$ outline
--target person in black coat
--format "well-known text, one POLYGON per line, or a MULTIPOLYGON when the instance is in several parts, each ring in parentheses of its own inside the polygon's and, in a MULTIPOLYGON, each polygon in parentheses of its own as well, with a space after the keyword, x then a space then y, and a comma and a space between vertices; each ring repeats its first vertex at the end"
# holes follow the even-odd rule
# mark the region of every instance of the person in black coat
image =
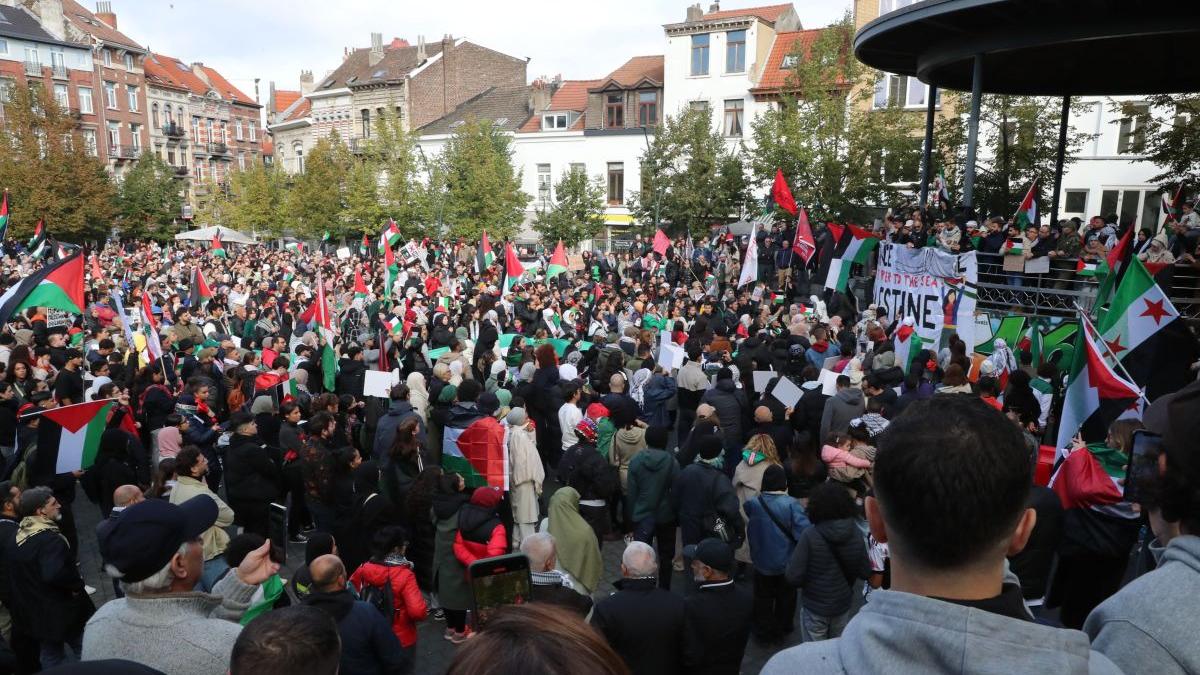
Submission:
POLYGON ((604 635, 610 646, 621 656, 633 675, 672 675, 682 672, 684 615, 685 602, 682 596, 658 587, 655 576, 659 567, 654 549, 644 542, 631 542, 624 550, 621 566, 622 578, 615 583, 616 592, 596 603, 590 622, 604 635))
POLYGON ((341 641, 340 672, 349 674, 358 673, 394 673, 411 672, 415 655, 415 648, 404 649, 392 630, 390 621, 375 607, 365 601, 357 600, 347 589, 347 572, 342 562, 336 555, 324 555, 315 559, 309 566, 314 591, 303 599, 303 604, 318 608, 331 616, 337 623, 341 641))
POLYGON ((552 345, 543 344, 535 351, 538 367, 533 376, 526 400, 526 409, 528 414, 535 422, 537 445, 544 463, 551 467, 558 466, 560 456, 566 449, 561 447, 561 432, 557 413, 563 402, 559 386, 559 373, 556 355, 552 345))
POLYGON ((697 585, 697 591, 685 599, 683 637, 683 665, 688 675, 735 675, 739 672, 751 629, 753 602, 751 594, 747 589, 735 585, 731 576, 735 566, 733 551, 730 545, 717 539, 710 538, 684 549, 685 558, 691 560, 691 573, 697 585))
POLYGON ((610 464, 599 452, 596 445, 597 435, 596 425, 590 418, 584 417, 576 426, 576 435, 580 441, 564 453, 558 467, 558 479, 561 484, 576 489, 580 496, 580 514, 593 530, 599 543, 610 530, 608 501, 616 497, 620 487, 619 475, 616 467, 610 464))
POLYGON ((335 393, 340 395, 349 394, 360 400, 363 396, 366 366, 363 360, 361 348, 356 345, 351 345, 344 351, 344 357, 340 360, 338 365, 339 371, 336 377, 335 386, 335 393))
POLYGON ((719 517, 728 528, 732 544, 739 546, 744 536, 744 526, 736 494, 729 479, 720 468, 722 446, 721 439, 714 435, 701 437, 697 442, 698 459, 684 467, 676 477, 671 490, 672 507, 678 515, 682 542, 685 547, 715 534, 714 528, 719 517))
POLYGON ((246 413, 236 413, 230 421, 234 432, 226 452, 225 467, 226 490, 230 506, 236 514, 235 522, 247 530, 265 537, 269 536, 269 504, 279 499, 281 481, 279 467, 257 435, 257 427, 253 417, 246 413))
POLYGON ((94 464, 85 473, 81 481, 90 499, 99 502, 103 518, 107 518, 113 507, 113 492, 118 487, 129 484, 138 484, 136 473, 131 465, 131 459, 128 449, 132 439, 128 433, 120 429, 107 429, 101 436, 99 450, 94 464))

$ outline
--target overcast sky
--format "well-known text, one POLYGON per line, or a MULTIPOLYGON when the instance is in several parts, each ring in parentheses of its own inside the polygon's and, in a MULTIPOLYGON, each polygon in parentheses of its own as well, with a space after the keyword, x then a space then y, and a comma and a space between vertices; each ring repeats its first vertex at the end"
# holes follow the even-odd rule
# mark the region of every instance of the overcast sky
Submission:
MULTIPOLYGON (((439 2, 338 0, 112 0, 119 28, 133 39, 156 52, 174 56, 186 62, 200 61, 215 68, 253 98, 255 78, 260 78, 260 98, 265 103, 270 80, 279 88, 297 89, 300 70, 311 69, 317 82, 340 63, 344 47, 369 47, 371 32, 383 32, 385 42, 396 36, 415 44, 418 34, 433 42, 448 32, 510 55, 530 58, 528 77, 560 74, 566 79, 585 79, 602 77, 632 56, 663 53, 665 42, 661 25, 683 21, 688 0, 562 0, 550 3, 544 0, 454 0, 439 2)), ((850 0, 801 0, 794 5, 805 29, 826 26, 850 9, 850 0)), ((722 9, 774 4, 773 0, 722 3, 722 9)), ((94 0, 79 0, 93 10, 94 0)))

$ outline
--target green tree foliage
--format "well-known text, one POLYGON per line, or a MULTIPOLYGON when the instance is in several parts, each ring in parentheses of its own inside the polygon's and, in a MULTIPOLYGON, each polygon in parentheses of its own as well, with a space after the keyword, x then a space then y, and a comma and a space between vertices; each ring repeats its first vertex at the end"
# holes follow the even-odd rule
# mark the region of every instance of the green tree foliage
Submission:
POLYGON ((564 172, 554 187, 555 201, 546 209, 538 211, 533 229, 541 235, 543 243, 548 247, 561 239, 566 246, 574 246, 583 240, 592 238, 604 230, 605 187, 599 178, 589 178, 583 170, 569 170, 564 172))
POLYGON ((197 225, 203 227, 214 225, 221 225, 233 228, 231 215, 234 210, 232 194, 227 184, 215 182, 211 177, 200 183, 193 184, 193 189, 197 198, 197 205, 192 221, 197 225))
POLYGON ((647 230, 652 231, 656 223, 679 233, 689 230, 696 235, 706 233, 710 225, 738 217, 750 196, 741 153, 731 149, 719 131, 711 127, 711 115, 707 110, 687 109, 677 116, 668 117, 656 133, 653 141, 640 158, 642 189, 631 194, 628 205, 634 216, 647 230))
POLYGON ((1112 106, 1141 126, 1134 136, 1134 150, 1164 170, 1149 180, 1159 184, 1173 195, 1180 183, 1185 185, 1185 193, 1194 194, 1200 184, 1200 94, 1164 94, 1145 97, 1146 107, 1142 109, 1125 102, 1114 102, 1112 106), (1144 134, 1144 142, 1137 135, 1144 134))
POLYGON ((155 154, 147 152, 140 157, 132 169, 125 174, 120 184, 117 200, 117 208, 120 218, 119 227, 122 237, 168 240, 181 229, 180 221, 182 202, 180 181, 174 177, 174 169, 155 154))
POLYGON ((896 108, 871 110, 870 100, 878 74, 859 63, 849 51, 854 30, 852 18, 848 17, 824 30, 806 52, 797 41, 795 68, 785 82, 779 106, 759 115, 751 127, 754 145, 750 160, 755 185, 770 187, 777 169, 782 169, 798 205, 807 208, 811 216, 821 220, 860 221, 879 206, 894 203, 903 187, 909 187, 919 179, 920 138, 918 131, 919 116, 896 108))
POLYGON ((346 180, 354 161, 349 149, 335 131, 330 137, 320 139, 306 157, 304 173, 296 176, 285 200, 284 210, 288 229, 299 238, 318 239, 327 230, 336 237, 357 236, 347 224, 345 192, 346 180))
POLYGON ((345 210, 343 215, 346 226, 346 232, 335 232, 335 234, 354 236, 365 232, 370 233, 378 231, 380 223, 387 219, 387 208, 381 199, 380 188, 380 174, 375 163, 367 161, 360 161, 352 164, 345 176, 344 200, 345 210))
POLYGON ((279 216, 284 204, 286 179, 281 170, 273 166, 255 163, 244 170, 233 172, 230 177, 230 202, 226 225, 239 231, 268 234, 277 237, 283 234, 284 220, 279 216))
POLYGON ((511 138, 487 120, 470 120, 456 129, 441 158, 444 167, 446 187, 442 221, 448 225, 450 236, 476 240, 484 228, 495 241, 513 236, 524 219, 524 210, 531 198, 521 191, 521 175, 512 164, 511 138))
POLYGON ((84 140, 73 119, 60 108, 44 87, 12 86, 9 100, 2 105, 4 110, 0 140, 0 186, 9 188, 12 219, 8 236, 18 239, 29 238, 39 218, 44 220, 52 235, 62 241, 75 242, 102 238, 109 233, 115 210, 116 191, 101 161, 89 155, 84 140))
MULTIPOLYGON (((377 195, 382 209, 376 220, 364 222, 362 233, 377 234, 381 222, 388 217, 394 218, 405 237, 423 236, 424 228, 433 220, 428 217, 428 194, 423 188, 418 175, 421 164, 414 135, 405 129, 393 105, 388 105, 376 119, 372 137, 364 143, 363 163, 378 179, 377 195)), ((360 189, 366 190, 365 183, 360 189)))
MULTIPOLYGON (((1061 98, 999 95, 984 95, 981 100, 973 207, 981 216, 1010 215, 1016 211, 1031 182, 1037 177, 1037 200, 1047 206, 1052 191, 1054 171, 1061 117, 1061 98)), ((947 179, 953 189, 951 197, 960 200, 967 145, 967 113, 969 109, 969 94, 947 91, 942 94, 942 104, 962 114, 944 117, 936 123, 935 134, 936 157, 944 163, 947 179)), ((1095 137, 1070 126, 1068 130, 1064 167, 1072 162, 1082 145, 1095 137)), ((1076 114, 1084 112, 1089 105, 1075 99, 1071 109, 1076 114)), ((1051 210, 1044 205, 1043 211, 1048 214, 1051 210)))

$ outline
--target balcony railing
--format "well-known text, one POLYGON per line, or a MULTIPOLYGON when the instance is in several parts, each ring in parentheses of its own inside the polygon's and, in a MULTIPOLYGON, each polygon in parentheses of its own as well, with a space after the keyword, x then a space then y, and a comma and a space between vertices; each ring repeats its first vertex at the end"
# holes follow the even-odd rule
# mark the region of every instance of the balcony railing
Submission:
POLYGON ((199 197, 200 196, 205 196, 209 194, 209 187, 207 183, 197 182, 192 186, 195 195, 199 197))
POLYGON ((228 148, 226 144, 222 142, 211 142, 207 144, 207 150, 210 155, 223 155, 228 153, 228 148))
POLYGON ((162 133, 167 136, 173 138, 181 138, 186 134, 184 127, 174 122, 170 122, 162 125, 162 133))
POLYGON ((60 79, 67 79, 69 76, 67 67, 63 64, 54 64, 51 66, 52 72, 52 77, 60 79))
POLYGON ((137 159, 141 154, 143 149, 139 146, 124 145, 109 146, 109 156, 118 159, 137 159))
POLYGON ((28 61, 24 61, 24 71, 26 75, 29 75, 41 77, 43 73, 42 70, 42 66, 40 62, 28 61))
POLYGON ((175 177, 186 177, 189 173, 189 169, 185 166, 174 166, 173 169, 175 177))
POLYGON ((353 137, 349 139, 349 148, 352 153, 357 154, 364 152, 368 144, 368 139, 357 137, 353 137))

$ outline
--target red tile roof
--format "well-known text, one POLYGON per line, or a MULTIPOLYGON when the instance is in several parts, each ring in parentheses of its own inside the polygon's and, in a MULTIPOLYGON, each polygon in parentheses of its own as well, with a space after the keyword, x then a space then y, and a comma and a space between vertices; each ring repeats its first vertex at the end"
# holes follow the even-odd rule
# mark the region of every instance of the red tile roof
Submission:
MULTIPOLYGON (((553 111, 574 111, 582 113, 586 110, 589 89, 599 84, 603 80, 565 80, 553 95, 548 110, 553 111)), ((522 132, 535 132, 541 130, 541 115, 532 115, 518 131, 522 132)), ((582 128, 583 115, 581 114, 572 129, 582 128)))
POLYGON ((788 77, 793 72, 791 68, 783 68, 783 59, 798 49, 806 59, 811 48, 824 29, 812 29, 792 32, 785 32, 777 34, 761 78, 754 91, 767 90, 777 90, 783 87, 788 77))
POLYGON ((173 83, 177 88, 185 89, 198 96, 205 96, 211 88, 201 78, 194 73, 191 67, 174 57, 156 53, 152 53, 146 61, 146 71, 148 76, 153 73, 155 78, 173 83))
POLYGON ((119 31, 110 27, 99 20, 94 13, 72 0, 62 0, 62 6, 63 14, 74 27, 84 33, 105 42, 121 46, 130 47, 139 51, 147 51, 141 45, 119 31))
POLYGON ((307 97, 299 100, 300 101, 288 116, 282 121, 287 122, 292 121, 306 117, 309 113, 311 109, 311 102, 307 97))
POLYGON ((273 147, 274 149, 273 139, 269 135, 265 135, 262 139, 261 144, 262 154, 268 156, 273 155, 273 147))
POLYGON ((702 20, 706 21, 713 20, 729 19, 746 16, 757 17, 769 23, 773 23, 792 7, 792 3, 760 7, 725 10, 720 10, 704 14, 702 20))
POLYGON ((297 90, 285 90, 275 89, 274 105, 275 107, 273 112, 280 113, 284 111, 301 96, 301 92, 297 90))
POLYGON ((601 83, 606 83, 611 80, 624 87, 632 87, 642 80, 647 79, 658 84, 662 84, 664 77, 664 55, 649 55, 647 56, 635 56, 607 76, 601 83))
POLYGON ((150 85, 183 91, 190 91, 189 87, 180 80, 176 75, 177 70, 171 58, 151 53, 144 61, 144 68, 146 80, 150 85))
POLYGON ((248 96, 233 85, 216 70, 208 66, 201 64, 197 64, 197 68, 201 69, 208 78, 208 80, 212 87, 223 99, 237 104, 254 106, 258 105, 252 98, 248 96))

